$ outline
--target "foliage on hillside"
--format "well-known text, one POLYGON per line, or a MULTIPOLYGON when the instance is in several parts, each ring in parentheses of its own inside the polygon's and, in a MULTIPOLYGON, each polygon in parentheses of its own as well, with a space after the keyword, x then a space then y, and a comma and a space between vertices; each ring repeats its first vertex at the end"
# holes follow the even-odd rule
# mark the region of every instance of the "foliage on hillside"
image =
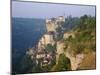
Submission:
POLYGON ((57 33, 56 31, 56 36, 55 40, 58 41, 63 39, 63 35, 65 31, 66 32, 67 30, 67 32, 73 29, 74 27, 75 29, 75 26, 79 24, 80 19, 77 17, 72 17, 71 15, 69 16, 66 18, 65 17, 65 22, 62 22, 57 25, 61 24, 59 25, 62 25, 57 28, 56 29, 57 33))
POLYGON ((56 49, 56 45, 47 44, 45 47, 45 51, 48 52, 54 52, 55 54, 56 49))
POLYGON ((66 71, 71 70, 71 66, 70 59, 69 59, 64 55, 66 54, 60 54, 58 60, 58 64, 55 65, 52 69, 52 71, 66 71))
POLYGON ((70 37, 64 41, 67 41, 65 43, 69 44, 69 45, 71 49, 70 48, 71 51, 70 52, 74 54, 83 53, 87 53, 93 51, 97 50, 96 49, 96 29, 95 31, 96 27, 95 17, 90 17, 92 16, 83 15, 85 16, 80 17, 80 20, 77 26, 73 29, 73 33, 75 33, 75 38, 70 37))
POLYGON ((64 32, 72 30, 77 24, 78 26, 78 24, 80 20, 78 17, 72 17, 71 15, 69 16, 65 19, 65 22, 63 26, 64 30, 64 32))

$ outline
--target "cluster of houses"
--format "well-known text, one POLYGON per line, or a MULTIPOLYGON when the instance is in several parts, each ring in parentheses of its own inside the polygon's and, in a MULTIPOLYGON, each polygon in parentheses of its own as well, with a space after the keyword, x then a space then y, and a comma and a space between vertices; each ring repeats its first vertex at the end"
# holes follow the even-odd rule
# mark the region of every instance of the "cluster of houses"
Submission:
POLYGON ((54 58, 53 57, 53 53, 51 52, 47 52, 43 49, 31 48, 27 50, 26 53, 26 54, 30 56, 32 60, 35 60, 36 64, 37 65, 41 65, 42 67, 45 66, 50 65, 52 62, 54 58))
POLYGON ((41 66, 43 66, 50 65, 52 62, 53 58, 52 53, 48 53, 42 50, 41 50, 37 52, 36 59, 37 64, 41 64, 41 66))

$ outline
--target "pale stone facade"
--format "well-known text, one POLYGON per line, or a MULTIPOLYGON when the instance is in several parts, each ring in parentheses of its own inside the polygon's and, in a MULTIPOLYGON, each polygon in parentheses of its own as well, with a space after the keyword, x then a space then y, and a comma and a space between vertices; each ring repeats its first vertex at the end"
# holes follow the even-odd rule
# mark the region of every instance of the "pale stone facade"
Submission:
POLYGON ((56 27, 57 25, 53 22, 49 21, 51 22, 47 22, 46 24, 47 32, 54 31, 52 32, 56 32, 56 27))
POLYGON ((46 19, 46 24, 47 32, 54 31, 52 32, 56 32, 56 28, 58 27, 58 24, 56 23, 61 22, 65 22, 65 18, 62 16, 60 16, 56 18, 46 19), (52 19, 53 19, 53 20, 52 21, 52 19))
POLYGON ((58 18, 57 16, 57 22, 60 21, 58 22, 62 21, 65 22, 65 18, 63 16, 59 16, 58 18))
POLYGON ((39 54, 37 54, 36 57, 38 59, 46 57, 45 56, 45 54, 43 53, 39 54))

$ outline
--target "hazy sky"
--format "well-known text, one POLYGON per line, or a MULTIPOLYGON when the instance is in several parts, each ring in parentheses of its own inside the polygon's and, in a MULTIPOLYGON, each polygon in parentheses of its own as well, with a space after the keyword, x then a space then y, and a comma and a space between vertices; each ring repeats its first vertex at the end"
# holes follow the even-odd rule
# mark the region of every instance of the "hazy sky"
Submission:
POLYGON ((95 6, 89 6, 75 5, 71 5, 65 4, 67 5, 63 4, 55 4, 41 3, 27 2, 20 2, 12 1, 12 16, 15 17, 31 18, 47 18, 59 16, 64 16, 64 12, 66 17, 69 15, 72 15, 74 17, 79 17, 85 14, 93 16, 95 16, 95 6))

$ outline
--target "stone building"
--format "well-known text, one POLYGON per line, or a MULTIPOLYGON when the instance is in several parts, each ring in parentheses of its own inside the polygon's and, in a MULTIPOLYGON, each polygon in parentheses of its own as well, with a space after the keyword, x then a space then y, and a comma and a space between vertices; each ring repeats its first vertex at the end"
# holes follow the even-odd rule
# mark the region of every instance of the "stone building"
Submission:
POLYGON ((46 24, 47 32, 54 31, 52 32, 56 32, 56 28, 60 26, 62 26, 62 24, 60 23, 65 22, 65 18, 63 16, 59 16, 59 17, 48 19, 46 19, 46 24))

